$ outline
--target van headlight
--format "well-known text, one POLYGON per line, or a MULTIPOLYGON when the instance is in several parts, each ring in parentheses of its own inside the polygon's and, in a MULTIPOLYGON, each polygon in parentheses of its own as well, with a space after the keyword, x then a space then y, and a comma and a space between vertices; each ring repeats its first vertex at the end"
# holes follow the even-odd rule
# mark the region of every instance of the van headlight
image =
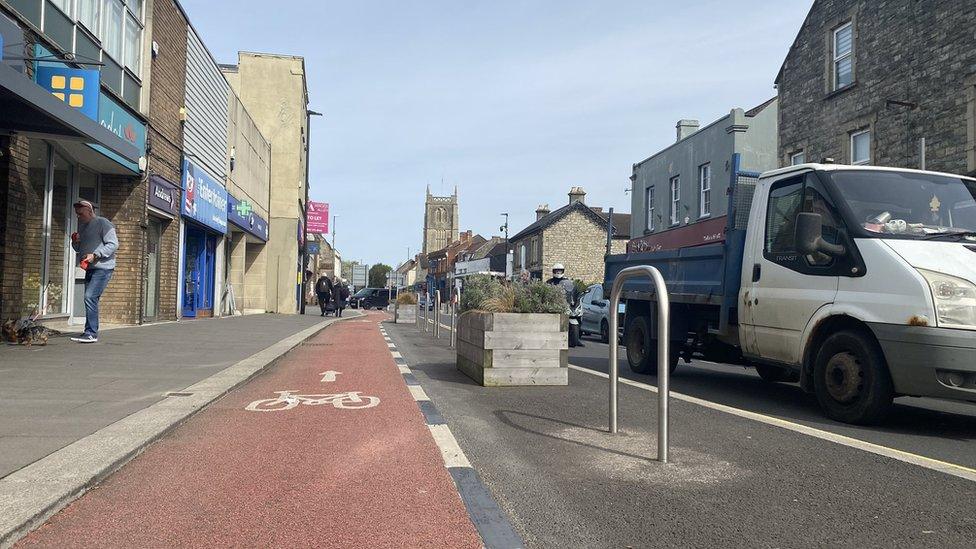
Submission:
POLYGON ((937 318, 938 327, 976 329, 976 286, 967 280, 936 272, 919 269, 918 270, 929 284, 933 295, 937 318))

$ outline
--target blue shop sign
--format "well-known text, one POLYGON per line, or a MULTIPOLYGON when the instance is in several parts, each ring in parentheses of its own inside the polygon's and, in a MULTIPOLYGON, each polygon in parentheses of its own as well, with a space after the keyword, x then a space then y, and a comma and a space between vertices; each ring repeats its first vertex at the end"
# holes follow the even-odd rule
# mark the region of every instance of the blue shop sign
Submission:
POLYGON ((201 168, 188 160, 183 161, 182 185, 183 190, 182 211, 184 217, 198 222, 222 234, 227 233, 228 209, 228 194, 225 188, 201 168))
POLYGON ((310 241, 306 245, 306 253, 310 255, 319 255, 321 251, 320 244, 321 243, 310 241))
POLYGON ((228 194, 227 207, 227 217, 229 222, 233 224, 266 243, 269 237, 268 222, 254 212, 253 206, 248 200, 239 200, 228 194))
POLYGON ((61 66, 44 65, 36 67, 35 76, 35 82, 70 107, 77 110, 92 120, 98 121, 100 85, 99 70, 79 69, 61 66))

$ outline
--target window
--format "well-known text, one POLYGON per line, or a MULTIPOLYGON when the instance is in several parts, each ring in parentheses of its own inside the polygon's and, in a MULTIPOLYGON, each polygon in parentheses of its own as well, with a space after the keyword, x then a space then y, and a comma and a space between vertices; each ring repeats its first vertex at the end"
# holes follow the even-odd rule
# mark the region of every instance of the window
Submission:
POLYGON ((527 249, 525 244, 522 244, 520 247, 519 265, 523 270, 526 266, 526 253, 527 249))
MULTIPOLYGON (((767 209, 766 230, 764 251, 767 259, 802 273, 807 268, 820 268, 816 273, 823 273, 822 267, 834 266, 835 258, 821 253, 803 257, 799 256, 796 244, 796 220, 799 213, 803 212, 820 214, 822 219, 822 232, 824 241, 833 244, 840 244, 845 242, 843 225, 832 203, 822 191, 814 176, 806 175, 776 183, 771 190, 767 209)), ((848 275, 851 258, 844 258, 837 267, 848 275)))
POLYGON ((93 35, 100 36, 100 28, 101 4, 102 0, 77 0, 77 15, 78 21, 88 29, 93 35))
POLYGON ((651 186, 646 188, 646 231, 652 231, 655 229, 655 186, 651 186))
POLYGON ((104 6, 102 39, 105 50, 111 57, 117 61, 122 61, 123 41, 123 26, 125 9, 120 0, 106 0, 104 6))
POLYGON ((63 13, 69 17, 73 17, 72 6, 72 0, 50 0, 52 4, 58 7, 63 13))
POLYGON ((795 166, 800 165, 806 163, 806 156, 804 151, 800 151, 791 155, 790 160, 791 165, 795 166))
POLYGON ((711 201, 710 164, 705 164, 699 167, 700 210, 699 215, 701 217, 707 217, 711 215, 711 201))
POLYGON ((124 43, 124 66, 136 75, 140 75, 141 47, 142 32, 137 21, 131 14, 127 14, 126 19, 124 43))
POLYGON ((866 165, 870 163, 871 157, 871 134, 870 130, 863 130, 851 134, 851 165, 866 165))
POLYGON ((796 252, 795 239, 795 222, 801 207, 803 191, 803 177, 776 185, 771 191, 767 211, 765 252, 772 254, 788 254, 796 252))
POLYGON ((853 23, 848 22, 835 30, 833 34, 833 89, 838 90, 851 85, 854 81, 854 46, 853 23))
POLYGON ((671 202, 670 207, 670 220, 672 225, 677 225, 679 221, 680 184, 680 176, 675 176, 670 181, 671 202))

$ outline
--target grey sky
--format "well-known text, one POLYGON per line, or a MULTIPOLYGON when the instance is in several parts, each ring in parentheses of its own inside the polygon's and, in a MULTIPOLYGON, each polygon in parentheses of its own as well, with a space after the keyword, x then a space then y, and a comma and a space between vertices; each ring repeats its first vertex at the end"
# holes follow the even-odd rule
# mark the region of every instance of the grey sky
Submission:
POLYGON ((673 142, 675 121, 694 117, 706 124, 736 107, 749 108, 775 95, 773 79, 813 0, 661 1, 507 1, 409 0, 330 2, 314 0, 238 1, 181 0, 195 26, 219 62, 235 62, 237 49, 304 55, 307 63, 311 108, 327 115, 313 120, 311 178, 313 199, 328 202, 337 216, 337 246, 346 259, 397 263, 420 246, 425 185, 440 194, 459 186, 461 225, 485 236, 499 233, 502 211, 511 212, 512 235, 533 220, 537 204, 562 205, 571 186, 584 186, 589 204, 628 212, 631 165, 673 142))

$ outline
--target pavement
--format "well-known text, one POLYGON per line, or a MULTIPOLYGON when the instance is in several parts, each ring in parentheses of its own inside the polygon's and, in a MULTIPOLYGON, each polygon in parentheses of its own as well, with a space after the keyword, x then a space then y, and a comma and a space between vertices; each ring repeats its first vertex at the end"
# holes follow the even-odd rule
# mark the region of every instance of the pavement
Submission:
POLYGON ((320 324, 324 319, 314 316, 264 314, 178 322, 111 330, 101 333, 99 343, 84 346, 71 342, 66 335, 52 338, 47 346, 18 346, 0 345, 0 456, 0 479, 127 416, 163 400, 169 392, 178 392, 292 335, 320 324))
MULTIPOLYGON (((656 394, 647 382, 620 385, 620 435, 607 434, 607 379, 599 373, 598 357, 572 352, 569 387, 483 388, 455 370, 453 351, 447 348, 447 335, 438 342, 408 324, 387 329, 417 380, 439 410, 470 462, 528 547, 704 547, 727 546, 778 547, 971 547, 976 533, 976 482, 792 429, 785 420, 760 421, 705 402, 671 399, 671 464, 656 463, 656 394)), ((681 365, 673 390, 689 390, 680 378, 696 371, 681 365)), ((588 343, 587 349, 598 355, 598 344, 588 343)), ((737 385, 722 378, 713 385, 737 385)), ((793 399, 801 397, 786 386, 793 399)))
POLYGON ((482 542, 446 466, 449 457, 436 439, 377 324, 388 315, 371 311, 367 317, 338 323, 303 343, 259 376, 225 395, 158 441, 131 462, 18 543, 18 547, 279 546, 350 547, 482 547, 482 542))

